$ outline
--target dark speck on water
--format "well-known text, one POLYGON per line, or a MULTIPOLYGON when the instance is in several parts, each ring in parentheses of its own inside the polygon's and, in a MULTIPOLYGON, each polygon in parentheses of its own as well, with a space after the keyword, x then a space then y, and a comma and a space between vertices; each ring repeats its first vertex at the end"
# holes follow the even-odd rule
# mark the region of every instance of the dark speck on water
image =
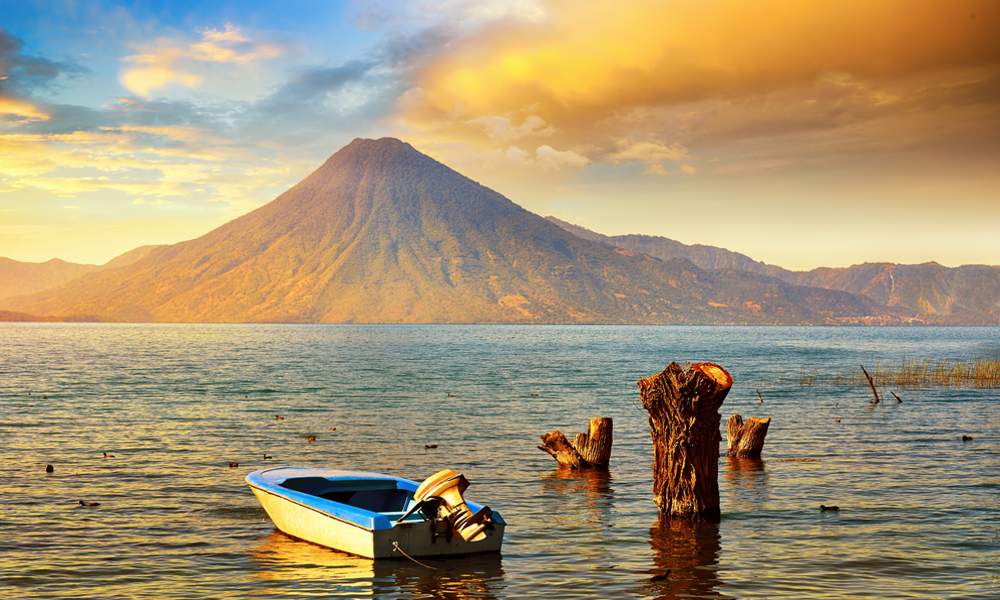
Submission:
POLYGON ((854 328, 760 327, 167 325, 3 323, 0 331, 0 593, 0 597, 186 598, 194 597, 261 598, 606 598, 997 597, 998 390, 927 387, 905 393, 906 403, 870 407, 868 383, 848 384, 862 364, 889 368, 919 359, 1000 358, 1000 328, 854 328), (465 495, 502 513, 509 525, 502 555, 433 559, 434 573, 405 560, 371 562, 293 539, 275 531, 242 478, 246 472, 285 464, 368 470, 420 480, 445 467, 460 471, 472 482, 465 495), (652 498, 648 423, 636 390, 636 380, 661 370, 668 361, 714 360, 730 369, 736 382, 722 408, 722 445, 729 414, 773 417, 761 461, 719 460, 720 524, 659 523, 652 498), (564 473, 535 445, 539 434, 557 428, 574 433, 599 414, 614 418, 615 441, 609 473, 564 473), (336 443, 303 444, 302 433, 323 431, 338 422, 336 443), (60 465, 60 476, 39 477, 38 457, 60 465), (130 460, 87 460, 111 447, 130 460), (848 507, 818 519, 820 500, 848 507), (102 508, 79 507, 72 498, 101 499, 102 508), (976 431, 976 444, 955 444, 966 431, 976 431), (436 439, 444 452, 414 452, 436 439), (442 401, 445 390, 460 390, 458 399, 442 401), (238 457, 241 469, 220 467, 238 457), (769 390, 761 406, 755 389, 769 390), (295 427, 276 425, 286 415, 295 427), (277 461, 259 448, 276 449, 277 461))

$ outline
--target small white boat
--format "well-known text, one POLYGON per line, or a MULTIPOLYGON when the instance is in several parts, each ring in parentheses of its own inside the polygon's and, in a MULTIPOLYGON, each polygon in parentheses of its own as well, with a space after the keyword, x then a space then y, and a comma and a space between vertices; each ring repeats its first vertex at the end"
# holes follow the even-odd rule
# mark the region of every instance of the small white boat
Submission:
POLYGON ((279 467, 251 472, 245 480, 276 527, 290 536, 338 550, 372 559, 453 555, 500 551, 505 525, 501 515, 487 507, 466 501, 462 495, 469 482, 461 475, 448 470, 437 473, 420 484, 414 481, 376 473, 295 467, 279 467))

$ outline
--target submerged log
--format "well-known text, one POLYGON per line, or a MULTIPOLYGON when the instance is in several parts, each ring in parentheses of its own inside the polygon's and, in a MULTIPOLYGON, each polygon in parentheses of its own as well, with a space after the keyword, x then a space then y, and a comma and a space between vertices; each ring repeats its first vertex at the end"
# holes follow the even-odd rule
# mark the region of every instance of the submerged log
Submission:
POLYGON ((733 382, 731 375, 722 367, 713 363, 693 363, 685 369, 673 361, 661 373, 639 380, 638 385, 643 406, 648 413, 654 452, 653 476, 654 480, 654 499, 662 517, 674 517, 696 521, 717 521, 720 517, 718 474, 720 408, 733 382))
POLYGON ((750 416, 745 422, 740 414, 733 414, 727 422, 727 454, 732 457, 751 458, 756 458, 760 457, 771 419, 770 417, 764 419, 750 416))
POLYGON ((558 430, 547 432, 541 436, 542 444, 537 447, 554 457, 560 466, 575 469, 607 469, 609 462, 613 440, 613 432, 612 419, 607 417, 595 417, 590 420, 589 433, 577 433, 574 443, 570 443, 564 434, 558 430))
POLYGON ((868 372, 863 365, 860 365, 864 375, 869 383, 873 395, 872 405, 880 403, 880 397, 877 390, 876 386, 872 377, 868 372))

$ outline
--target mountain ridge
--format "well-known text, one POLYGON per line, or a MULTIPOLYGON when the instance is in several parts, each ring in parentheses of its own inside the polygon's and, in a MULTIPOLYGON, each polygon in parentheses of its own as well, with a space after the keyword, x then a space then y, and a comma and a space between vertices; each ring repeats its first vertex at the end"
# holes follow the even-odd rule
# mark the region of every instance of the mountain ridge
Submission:
POLYGON ((862 295, 881 305, 909 311, 918 317, 940 324, 1000 324, 1000 266, 980 265, 961 265, 957 267, 946 267, 934 261, 916 264, 905 264, 886 262, 867 262, 847 267, 821 267, 807 271, 794 271, 757 261, 745 255, 719 247, 684 244, 666 237, 633 234, 629 235, 607 236, 551 216, 546 218, 576 235, 636 252, 642 252, 664 259, 680 256, 688 258, 701 268, 716 269, 719 265, 769 275, 797 285, 844 291, 862 295))

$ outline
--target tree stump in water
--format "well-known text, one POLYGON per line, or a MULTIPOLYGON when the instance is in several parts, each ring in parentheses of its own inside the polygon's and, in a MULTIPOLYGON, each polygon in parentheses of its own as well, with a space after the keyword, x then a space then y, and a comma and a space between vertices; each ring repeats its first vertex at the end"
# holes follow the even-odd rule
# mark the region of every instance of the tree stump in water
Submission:
POLYGON ((573 469, 607 469, 609 462, 613 439, 612 419, 607 417, 595 417, 590 420, 589 433, 577 433, 574 443, 570 443, 562 432, 558 429, 541 435, 542 443, 538 448, 548 453, 555 458, 559 465, 573 469))
POLYGON ((746 458, 756 458, 760 457, 771 419, 770 417, 764 419, 752 417, 744 421, 741 415, 735 414, 729 418, 727 424, 728 456, 746 458))
POLYGON ((661 373, 639 380, 638 385, 643 406, 648 411, 654 452, 654 499, 662 517, 674 517, 696 521, 717 521, 720 517, 718 474, 720 408, 732 384, 732 377, 724 368, 713 363, 693 363, 685 369, 673 361, 661 373))

